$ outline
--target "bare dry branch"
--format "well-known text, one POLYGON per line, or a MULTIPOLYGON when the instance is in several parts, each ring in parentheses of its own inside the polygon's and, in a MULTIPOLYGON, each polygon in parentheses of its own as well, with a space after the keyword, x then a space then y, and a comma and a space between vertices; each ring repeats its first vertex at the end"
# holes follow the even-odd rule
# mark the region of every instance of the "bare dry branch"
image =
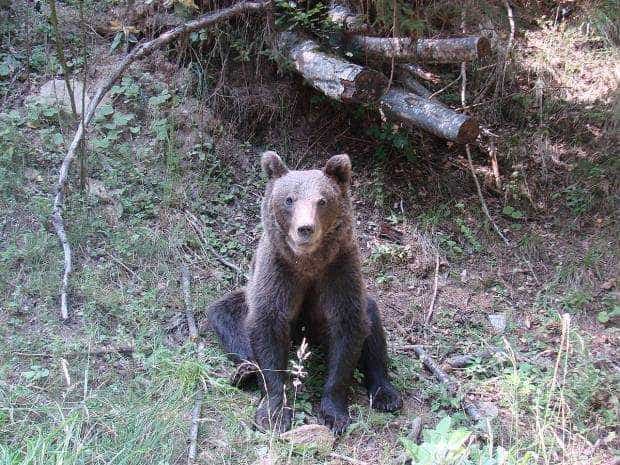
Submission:
MULTIPOLYGON (((190 289, 191 277, 187 264, 181 265, 181 279, 182 289, 185 306, 185 312, 189 330, 189 339, 193 342, 197 342, 197 351, 200 358, 204 357, 204 342, 199 339, 191 298, 191 293, 190 289)), ((199 387, 195 397, 195 402, 191 412, 191 420, 188 438, 189 445, 188 448, 187 465, 192 465, 196 462, 197 452, 197 441, 199 430, 200 416, 204 394, 203 389, 199 387)))
POLYGON ((270 6, 270 2, 241 2, 230 7, 204 15, 197 19, 186 23, 162 34, 157 38, 138 45, 115 66, 111 74, 99 84, 82 120, 78 126, 72 142, 64 158, 59 171, 59 175, 55 190, 52 215, 52 222, 63 248, 64 258, 64 269, 62 278, 60 295, 61 299, 61 318, 66 321, 69 317, 68 291, 70 274, 72 270, 72 257, 71 248, 68 240, 62 215, 64 204, 64 194, 71 165, 76 155, 76 150, 84 137, 85 129, 93 117, 96 109, 104 96, 132 63, 146 56, 166 44, 184 35, 242 14, 265 10, 270 6))
POLYGON ((439 254, 436 254, 436 261, 434 279, 433 293, 432 296, 428 311, 426 316, 425 323, 427 326, 431 321, 433 316, 435 303, 438 290, 438 280, 440 260, 439 259, 439 254))

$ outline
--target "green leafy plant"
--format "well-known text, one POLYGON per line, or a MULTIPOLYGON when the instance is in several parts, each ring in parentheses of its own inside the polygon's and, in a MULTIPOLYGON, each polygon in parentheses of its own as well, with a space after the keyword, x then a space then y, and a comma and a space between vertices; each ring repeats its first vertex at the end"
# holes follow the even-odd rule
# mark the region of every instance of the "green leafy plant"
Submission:
POLYGON ((462 463, 468 454, 466 443, 471 436, 471 432, 463 428, 454 429, 452 426, 452 418, 446 415, 437 425, 434 429, 425 429, 422 434, 423 438, 423 442, 419 445, 407 438, 399 438, 411 460, 413 465, 448 465, 462 463))
POLYGON ((519 210, 518 210, 511 206, 505 206, 502 211, 502 214, 510 218, 517 220, 523 219, 525 216, 523 212, 519 210))
POLYGON ((375 155, 379 160, 384 161, 389 155, 396 154, 402 154, 410 161, 414 159, 416 155, 415 149, 413 147, 405 130, 401 128, 395 128, 390 125, 384 125, 380 126, 373 126, 368 130, 368 134, 379 142, 378 146, 375 150, 375 155))
POLYGON ((322 38, 327 38, 333 33, 335 26, 331 22, 326 20, 326 14, 327 8, 325 4, 320 2, 303 6, 295 1, 285 0, 276 0, 276 6, 277 10, 276 25, 281 28, 288 30, 297 29, 301 29, 322 38))

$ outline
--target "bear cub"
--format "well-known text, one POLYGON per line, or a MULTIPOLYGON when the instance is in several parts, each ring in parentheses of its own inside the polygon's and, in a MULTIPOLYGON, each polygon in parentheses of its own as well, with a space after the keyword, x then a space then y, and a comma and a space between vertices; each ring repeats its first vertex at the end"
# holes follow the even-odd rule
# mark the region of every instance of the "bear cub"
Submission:
POLYGON ((256 425, 263 430, 285 431, 291 428, 292 412, 286 401, 284 390, 288 356, 292 343, 298 343, 305 336, 310 344, 323 344, 327 354, 328 371, 319 413, 321 420, 336 433, 341 433, 349 426, 348 395, 355 368, 360 368, 373 408, 384 411, 395 411, 402 407, 401 396, 388 379, 386 341, 376 302, 367 295, 362 275, 359 251, 354 231, 350 193, 351 164, 348 155, 342 154, 331 157, 322 170, 289 170, 275 152, 267 151, 262 156, 261 163, 268 179, 261 210, 263 232, 253 260, 251 274, 246 287, 232 292, 211 305, 208 312, 209 320, 227 353, 238 365, 235 382, 247 381, 250 376, 256 376, 264 394, 255 416, 256 425))

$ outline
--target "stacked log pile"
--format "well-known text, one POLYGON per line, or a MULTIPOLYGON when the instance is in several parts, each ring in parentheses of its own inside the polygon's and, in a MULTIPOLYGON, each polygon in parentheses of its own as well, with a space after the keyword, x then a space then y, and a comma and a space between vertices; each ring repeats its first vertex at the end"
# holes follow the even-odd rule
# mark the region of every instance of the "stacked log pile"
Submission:
POLYGON ((473 142, 479 134, 479 127, 475 118, 455 111, 435 99, 433 94, 418 79, 438 82, 438 77, 424 69, 421 64, 426 63, 440 64, 470 62, 490 54, 490 42, 485 37, 473 36, 429 39, 413 39, 409 37, 371 37, 371 28, 364 17, 339 4, 332 4, 327 14, 328 18, 343 31, 342 47, 350 57, 364 58, 369 62, 389 62, 394 68, 394 84, 380 72, 322 51, 317 43, 291 32, 280 33, 278 44, 292 62, 295 69, 309 84, 329 97, 343 102, 366 103, 378 103, 382 113, 388 119, 412 128, 420 128, 444 139, 463 144, 473 142))

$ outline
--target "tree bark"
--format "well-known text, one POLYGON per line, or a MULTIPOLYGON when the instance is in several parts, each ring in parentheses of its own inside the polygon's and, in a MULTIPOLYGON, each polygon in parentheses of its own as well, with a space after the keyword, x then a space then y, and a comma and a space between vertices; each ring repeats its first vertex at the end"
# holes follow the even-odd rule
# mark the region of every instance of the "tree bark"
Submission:
POLYGON ((490 41, 484 37, 474 36, 454 38, 420 39, 416 40, 406 37, 375 37, 360 35, 350 35, 346 40, 346 46, 354 53, 381 60, 414 61, 441 63, 459 63, 465 61, 472 61, 488 55, 490 51, 490 41))
POLYGON ((402 89, 393 87, 389 92, 380 99, 380 107, 383 113, 392 119, 402 122, 408 125, 421 128, 441 138, 460 143, 466 143, 474 141, 478 137, 479 129, 477 121, 470 116, 458 113, 439 103, 408 92, 402 89))
POLYGON ((365 103, 377 101, 385 92, 387 88, 387 78, 379 72, 341 59, 321 52, 317 43, 311 40, 302 38, 290 32, 280 34, 278 42, 280 47, 286 50, 286 54, 292 61, 296 71, 302 75, 308 83, 329 97, 339 101, 365 103))

